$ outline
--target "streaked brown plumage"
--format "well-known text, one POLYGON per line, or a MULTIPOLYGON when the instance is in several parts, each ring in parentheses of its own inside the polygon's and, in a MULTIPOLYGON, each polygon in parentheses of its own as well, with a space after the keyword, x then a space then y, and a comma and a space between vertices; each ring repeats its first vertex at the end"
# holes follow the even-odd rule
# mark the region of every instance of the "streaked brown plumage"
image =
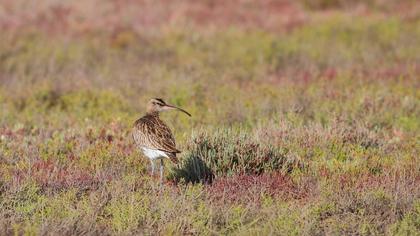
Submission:
POLYGON ((140 147, 144 147, 159 150, 164 152, 169 155, 170 160, 177 164, 176 154, 181 152, 176 148, 175 141, 171 131, 167 125, 160 119, 158 113, 153 114, 147 114, 141 118, 136 121, 134 125, 133 137, 136 144, 140 147))
POLYGON ((149 101, 146 115, 137 120, 134 124, 132 134, 137 147, 142 150, 145 155, 150 159, 152 166, 152 174, 154 174, 154 160, 159 159, 161 160, 160 173, 161 171, 161 181, 163 178, 163 158, 169 158, 172 162, 177 163, 176 154, 181 152, 176 147, 175 140, 170 129, 159 117, 159 112, 167 110, 176 109, 185 113, 191 117, 189 113, 182 109, 165 103, 162 99, 154 98, 149 101))

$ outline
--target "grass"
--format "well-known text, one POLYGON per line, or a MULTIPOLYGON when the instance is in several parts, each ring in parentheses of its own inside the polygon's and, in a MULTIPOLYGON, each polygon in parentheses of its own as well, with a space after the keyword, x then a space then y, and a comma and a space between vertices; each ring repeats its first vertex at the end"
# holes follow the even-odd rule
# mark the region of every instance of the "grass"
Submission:
POLYGON ((89 3, 74 4, 45 3, 35 7, 32 15, 17 5, 2 3, 6 17, 0 17, 0 162, 0 234, 55 235, 89 234, 94 235, 166 234, 299 235, 415 235, 420 229, 419 103, 420 99, 418 76, 420 48, 416 40, 420 35, 416 2, 405 1, 395 9, 393 1, 348 4, 342 1, 303 1, 281 5, 251 2, 237 2, 235 9, 205 2, 169 4, 128 3, 119 9, 127 16, 113 21, 114 10, 103 19, 102 6, 92 12, 89 3), (144 111, 146 101, 151 97, 160 97, 189 111, 193 116, 189 118, 179 113, 166 113, 161 116, 172 128, 181 152, 179 167, 167 162, 166 184, 161 188, 156 180, 149 176, 149 163, 135 147, 130 134, 131 125, 144 111), (185 9, 172 21, 161 17, 167 9, 185 9), (128 10, 142 6, 148 9, 144 19, 128 10), (293 16, 287 23, 276 17, 282 14, 293 16), (264 8, 268 19, 258 20, 264 8), (111 22, 105 27, 96 18, 111 22), (6 19, 20 19, 17 25, 6 19), (369 13, 357 10, 362 5, 369 13), (51 15, 60 20, 48 20, 51 15))

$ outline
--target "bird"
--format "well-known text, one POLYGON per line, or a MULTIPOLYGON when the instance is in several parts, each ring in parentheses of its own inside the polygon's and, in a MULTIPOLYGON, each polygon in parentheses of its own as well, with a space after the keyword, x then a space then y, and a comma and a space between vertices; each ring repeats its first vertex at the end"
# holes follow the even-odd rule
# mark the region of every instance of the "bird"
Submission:
POLYGON ((171 110, 177 110, 182 112, 191 117, 191 114, 181 108, 168 104, 162 98, 153 98, 148 101, 145 115, 134 122, 132 133, 133 138, 136 145, 151 162, 151 173, 153 177, 155 174, 155 161, 160 159, 160 181, 163 182, 163 178, 164 164, 163 160, 167 158, 176 164, 178 163, 177 154, 182 152, 176 148, 175 140, 170 129, 159 117, 160 112, 171 110))

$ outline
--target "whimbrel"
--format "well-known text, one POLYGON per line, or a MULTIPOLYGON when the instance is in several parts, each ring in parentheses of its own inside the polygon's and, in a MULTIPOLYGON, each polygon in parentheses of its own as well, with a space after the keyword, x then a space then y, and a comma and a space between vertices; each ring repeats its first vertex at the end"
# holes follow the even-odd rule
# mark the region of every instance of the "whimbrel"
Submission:
POLYGON ((177 163, 176 154, 181 152, 176 147, 175 141, 171 131, 167 125, 159 118, 159 113, 168 110, 178 110, 183 112, 189 116, 191 116, 187 111, 175 106, 167 104, 160 98, 153 98, 148 102, 146 115, 137 120, 134 124, 132 134, 135 142, 138 147, 151 162, 152 174, 153 176, 155 173, 155 160, 160 160, 160 181, 163 182, 163 173, 164 165, 163 158, 169 158, 172 162, 177 163))

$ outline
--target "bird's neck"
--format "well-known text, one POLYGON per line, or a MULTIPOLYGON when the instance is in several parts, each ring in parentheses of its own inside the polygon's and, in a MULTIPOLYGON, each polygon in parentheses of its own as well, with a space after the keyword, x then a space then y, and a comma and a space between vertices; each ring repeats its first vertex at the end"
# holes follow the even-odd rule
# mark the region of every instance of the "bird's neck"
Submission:
POLYGON ((157 117, 158 119, 159 115, 159 112, 155 111, 149 111, 145 114, 148 116, 157 117))

